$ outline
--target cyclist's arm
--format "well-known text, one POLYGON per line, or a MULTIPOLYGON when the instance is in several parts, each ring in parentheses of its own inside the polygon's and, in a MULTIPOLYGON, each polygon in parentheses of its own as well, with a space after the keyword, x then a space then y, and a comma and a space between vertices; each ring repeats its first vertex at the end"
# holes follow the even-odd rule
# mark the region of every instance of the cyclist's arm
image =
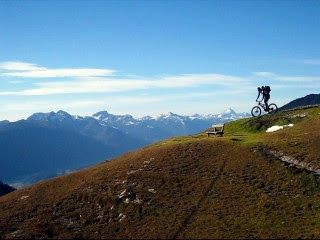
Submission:
POLYGON ((259 91, 258 94, 256 101, 258 101, 259 98, 261 93, 259 91))

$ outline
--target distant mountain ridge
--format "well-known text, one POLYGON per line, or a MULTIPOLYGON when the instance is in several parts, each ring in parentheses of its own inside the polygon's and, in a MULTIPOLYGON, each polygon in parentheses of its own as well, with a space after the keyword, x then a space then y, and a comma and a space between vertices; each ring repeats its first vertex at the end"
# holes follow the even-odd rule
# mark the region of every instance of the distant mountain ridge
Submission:
POLYGON ((46 113, 37 113, 32 115, 28 119, 10 123, 7 122, 0 127, 0 142, 1 160, 0 175, 3 181, 11 183, 18 183, 17 185, 33 183, 43 179, 56 176, 60 172, 83 168, 117 156, 125 152, 140 148, 148 143, 144 141, 130 136, 117 129, 107 126, 103 126, 93 118, 83 118, 71 115, 62 111, 46 113))
POLYGON ((216 123, 221 123, 235 120, 251 116, 247 113, 236 113, 233 109, 229 109, 219 114, 209 114, 205 115, 195 114, 191 116, 183 116, 170 112, 166 114, 162 114, 156 117, 147 116, 139 118, 135 118, 129 114, 121 115, 116 115, 112 114, 107 111, 101 111, 89 116, 82 117, 78 115, 73 116, 63 111, 44 113, 35 113, 26 120, 29 121, 58 126, 65 125, 72 129, 77 128, 81 128, 80 132, 86 135, 92 136, 92 132, 89 131, 94 124, 96 128, 100 128, 107 129, 112 132, 120 131, 122 136, 120 137, 124 140, 129 136, 142 141, 146 144, 155 142, 167 138, 178 135, 184 135, 193 134, 204 130, 216 123), (87 125, 91 125, 90 129, 87 125))
POLYGON ((221 123, 250 116, 245 113, 237 114, 234 110, 230 109, 220 114, 182 116, 173 113, 163 114, 157 117, 148 116, 136 119, 130 115, 113 115, 104 110, 91 116, 74 116, 64 111, 44 113, 35 113, 25 120, 14 122, 0 121, 0 140, 1 162, 0 175, 3 181, 11 183, 23 183, 31 183, 54 176, 59 172, 63 172, 83 168, 117 156, 154 142, 175 136, 194 134, 204 130, 216 123, 221 123))
POLYGON ((7 194, 16 190, 16 189, 8 185, 3 183, 0 181, 0 196, 6 195, 7 194))
POLYGON ((310 105, 320 104, 320 94, 310 94, 308 95, 294 100, 285 105, 278 109, 280 110, 280 111, 293 109, 297 107, 305 106, 310 105))
POLYGON ((105 124, 111 126, 137 138, 141 138, 148 142, 155 142, 172 136, 193 134, 205 130, 213 124, 226 122, 249 117, 251 116, 247 113, 236 113, 233 109, 229 109, 219 114, 209 114, 205 115, 195 114, 191 116, 183 116, 170 112, 166 114, 162 114, 156 117, 147 116, 135 119, 130 115, 113 115, 104 110, 93 115, 95 119, 99 120, 101 124, 105 124))

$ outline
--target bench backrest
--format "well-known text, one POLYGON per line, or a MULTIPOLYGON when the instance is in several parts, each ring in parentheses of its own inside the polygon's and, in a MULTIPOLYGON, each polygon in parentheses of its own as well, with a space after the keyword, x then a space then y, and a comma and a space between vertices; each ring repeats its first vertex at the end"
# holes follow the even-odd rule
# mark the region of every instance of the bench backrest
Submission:
POLYGON ((217 129, 219 129, 220 127, 220 131, 223 132, 224 130, 224 124, 215 124, 217 125, 212 125, 212 127, 216 133, 217 129))

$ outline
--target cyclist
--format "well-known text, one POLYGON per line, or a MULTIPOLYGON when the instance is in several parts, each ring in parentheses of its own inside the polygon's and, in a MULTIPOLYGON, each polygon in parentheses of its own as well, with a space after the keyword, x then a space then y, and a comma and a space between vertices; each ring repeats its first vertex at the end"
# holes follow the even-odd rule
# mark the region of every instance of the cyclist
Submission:
POLYGON ((266 111, 269 111, 269 107, 268 102, 270 98, 270 92, 271 90, 269 86, 262 86, 261 88, 259 87, 257 88, 258 92, 258 96, 256 100, 257 102, 259 98, 262 93, 262 97, 261 102, 263 99, 266 107, 266 111))

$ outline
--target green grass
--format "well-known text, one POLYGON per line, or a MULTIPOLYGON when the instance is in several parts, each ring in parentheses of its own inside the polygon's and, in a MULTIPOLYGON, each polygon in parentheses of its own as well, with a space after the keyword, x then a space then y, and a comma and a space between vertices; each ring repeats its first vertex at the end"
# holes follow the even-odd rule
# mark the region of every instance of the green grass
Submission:
POLYGON ((225 124, 225 131, 227 135, 243 134, 262 133, 266 131, 266 129, 274 125, 284 125, 292 123, 295 124, 311 119, 320 118, 320 107, 314 107, 316 108, 302 109, 298 110, 281 112, 276 114, 269 114, 254 118, 249 118, 236 121, 225 124), (308 115, 305 117, 299 117, 304 114, 308 115))
MULTIPOLYGON (((263 141, 263 136, 266 135, 266 130, 270 127, 277 125, 299 124, 311 120, 320 119, 320 107, 313 107, 305 109, 299 109, 291 111, 280 112, 272 115, 268 114, 259 117, 253 118, 248 118, 226 123, 225 122, 224 136, 221 138, 211 136, 209 139, 224 141, 232 139, 235 141, 238 139, 244 143, 255 143, 263 141), (305 114, 307 116, 301 118, 305 114)), ((207 138, 206 130, 201 133, 193 135, 173 137, 157 143, 155 143, 155 146, 159 146, 169 144, 194 141, 207 138)))

